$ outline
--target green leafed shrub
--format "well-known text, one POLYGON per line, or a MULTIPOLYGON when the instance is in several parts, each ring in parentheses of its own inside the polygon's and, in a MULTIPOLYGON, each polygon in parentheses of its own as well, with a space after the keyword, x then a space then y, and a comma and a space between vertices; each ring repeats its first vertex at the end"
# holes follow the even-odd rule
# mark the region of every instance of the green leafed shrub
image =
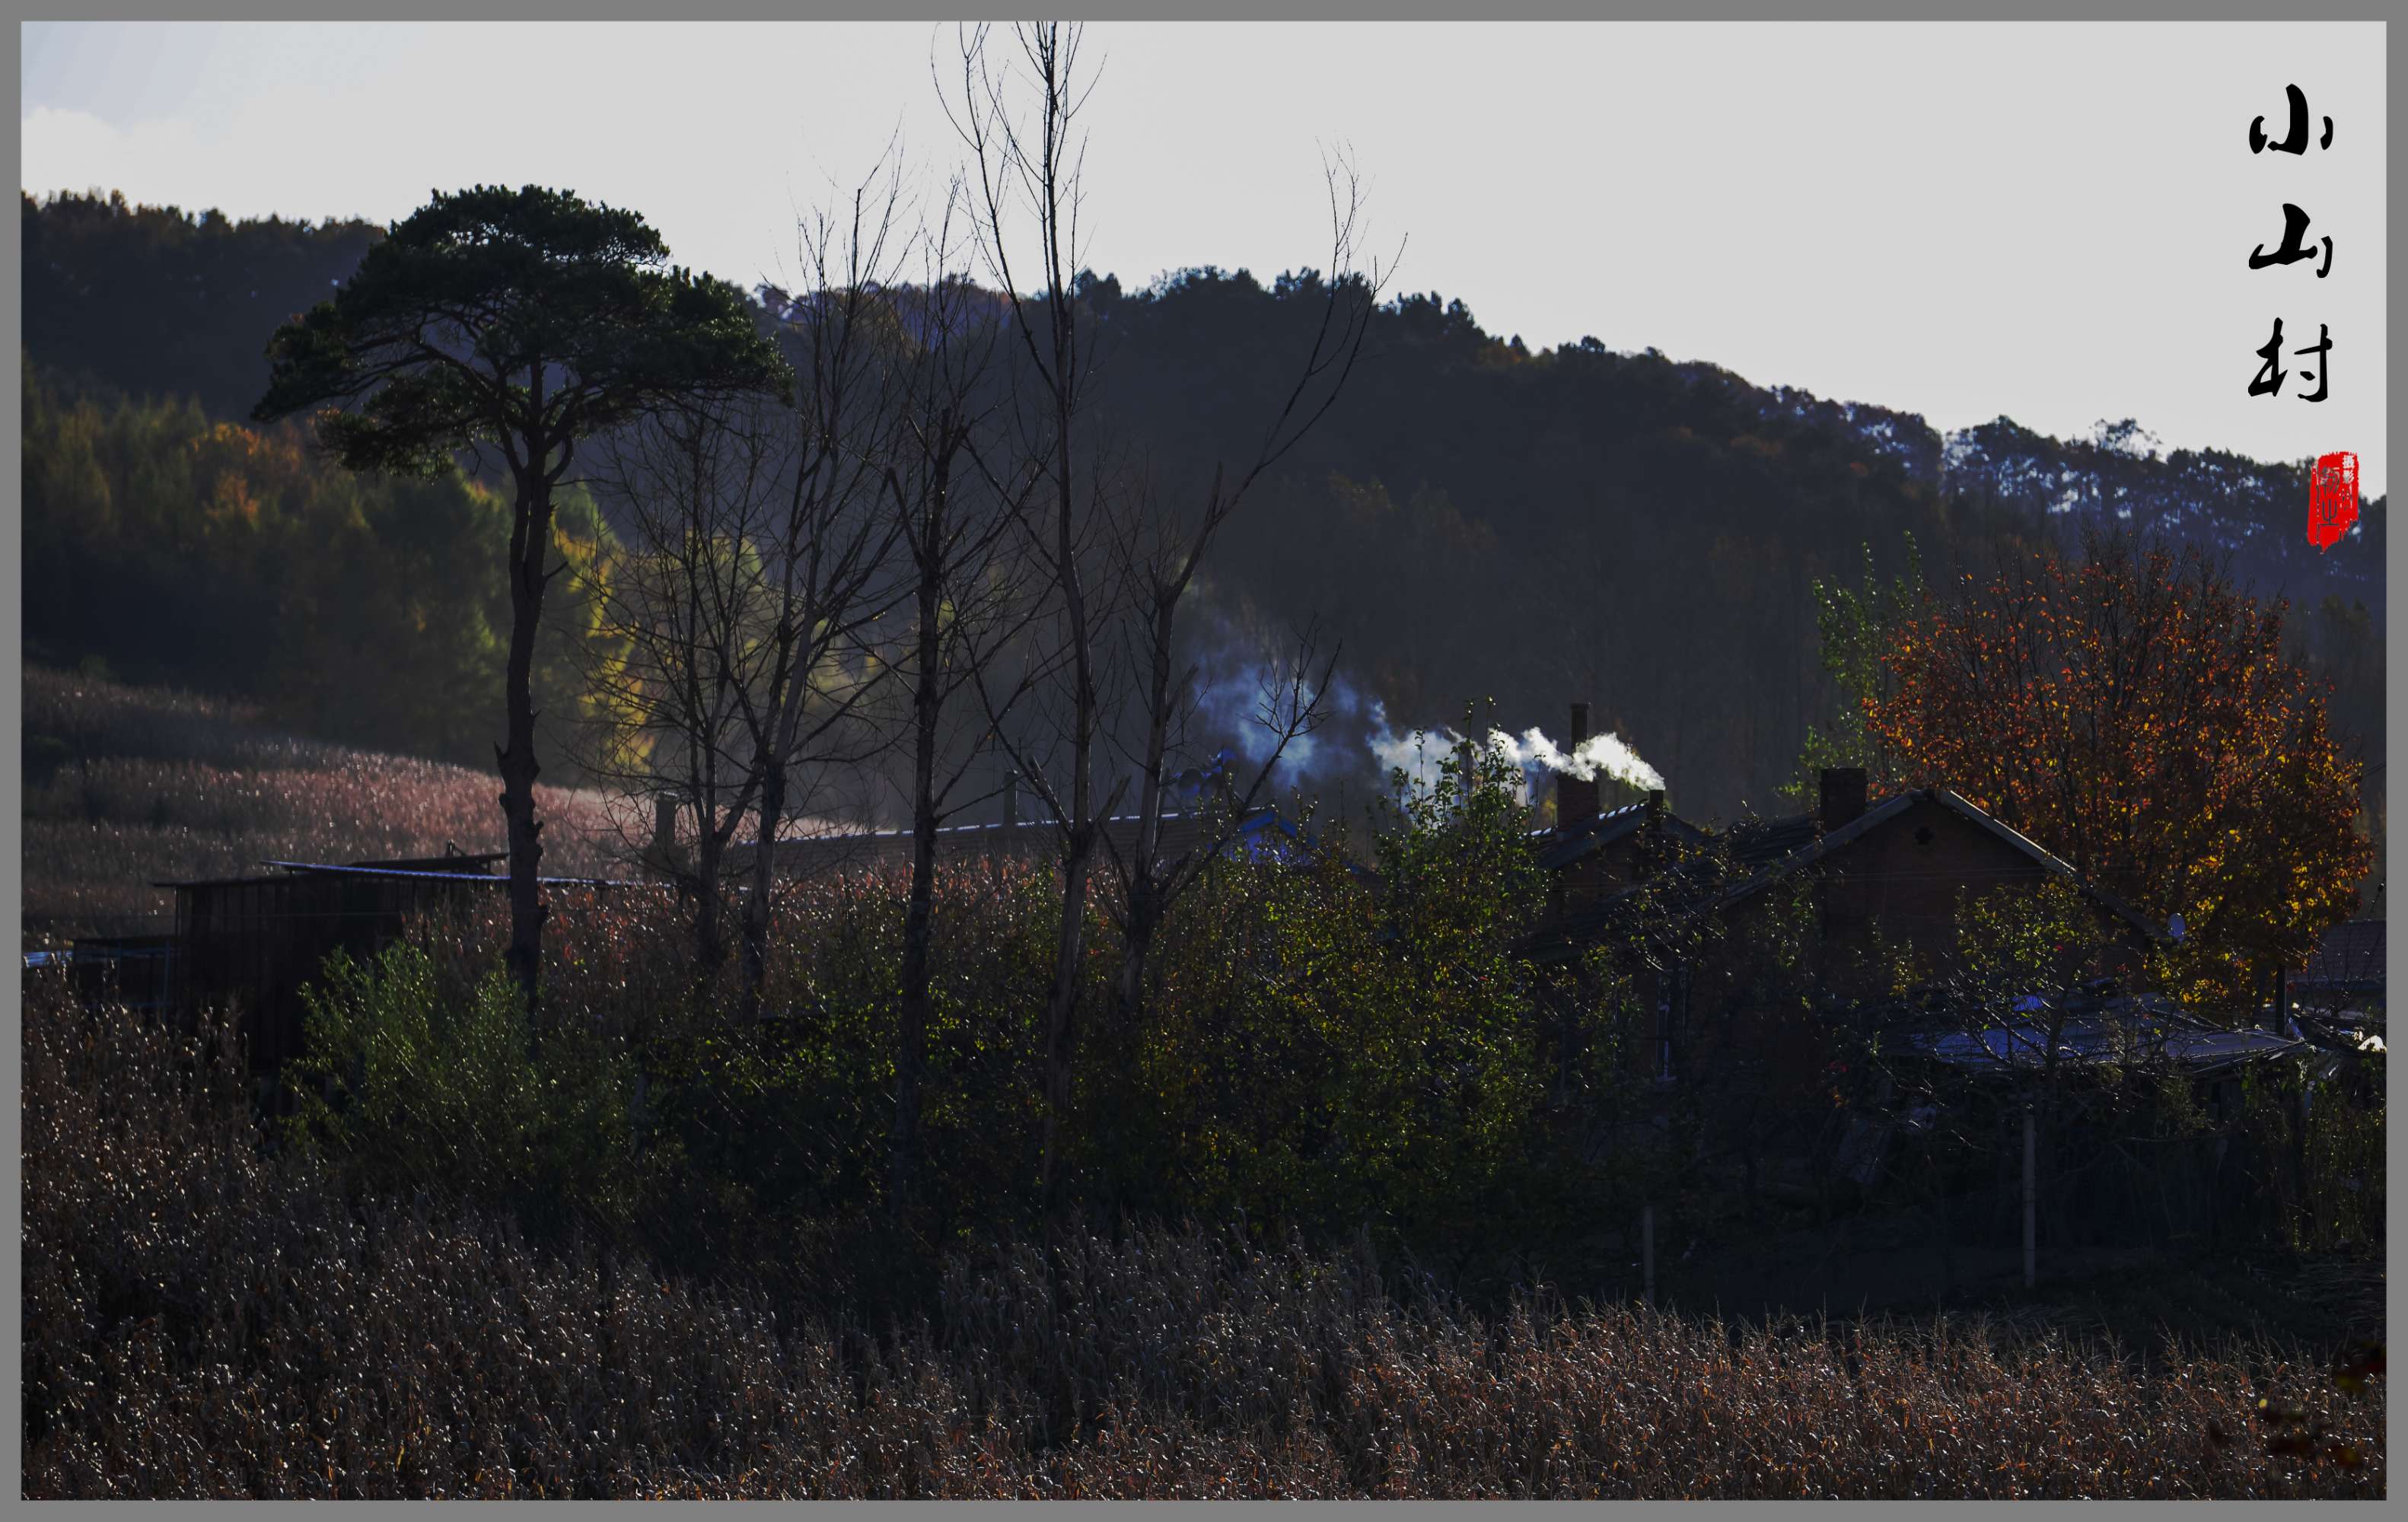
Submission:
POLYGON ((464 988, 442 977, 424 950, 401 941, 366 966, 337 952, 327 963, 323 984, 306 990, 306 1051, 287 1075, 299 1098, 287 1134, 301 1146, 333 1159, 376 1193, 427 1192, 511 1205, 537 1223, 558 1225, 576 1215, 619 1222, 632 1207, 636 1179, 632 1114, 635 1066, 616 1044, 571 1027, 535 1035, 517 986, 495 968, 464 988))

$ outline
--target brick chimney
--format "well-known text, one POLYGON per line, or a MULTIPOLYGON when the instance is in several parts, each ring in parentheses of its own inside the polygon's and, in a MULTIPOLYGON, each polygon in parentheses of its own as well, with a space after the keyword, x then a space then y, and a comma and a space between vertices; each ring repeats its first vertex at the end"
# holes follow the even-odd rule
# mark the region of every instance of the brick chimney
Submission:
MULTIPOLYGON (((1596 817, 1599 811, 1599 787, 1596 779, 1579 780, 1567 775, 1558 775, 1556 782, 1557 829, 1567 830, 1596 817)), ((1570 727, 1566 748, 1568 753, 1576 750, 1588 737, 1588 703, 1575 702, 1570 705, 1570 727)))
POLYGON ((1862 815, 1867 808, 1868 778, 1863 768, 1825 768, 1820 770, 1820 825, 1824 834, 1835 831, 1862 815))

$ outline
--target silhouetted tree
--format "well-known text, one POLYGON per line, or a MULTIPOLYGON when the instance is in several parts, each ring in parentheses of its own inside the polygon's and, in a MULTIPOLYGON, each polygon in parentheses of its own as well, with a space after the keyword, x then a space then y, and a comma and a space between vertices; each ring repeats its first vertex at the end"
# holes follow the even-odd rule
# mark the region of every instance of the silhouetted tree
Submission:
POLYGON ((509 557, 511 624, 505 685, 507 739, 497 750, 509 838, 512 933, 508 961, 531 1003, 538 994, 544 912, 538 876, 541 849, 532 791, 538 771, 529 672, 550 567, 553 495, 571 467, 577 444, 671 400, 790 389, 792 377, 734 286, 663 266, 666 246, 638 214, 588 203, 564 191, 483 187, 435 198, 374 246, 336 296, 278 330, 270 344, 271 384, 253 412, 261 422, 339 403, 317 417, 320 438, 348 467, 425 475, 447 467, 457 452, 491 446, 502 452, 515 495, 509 557))

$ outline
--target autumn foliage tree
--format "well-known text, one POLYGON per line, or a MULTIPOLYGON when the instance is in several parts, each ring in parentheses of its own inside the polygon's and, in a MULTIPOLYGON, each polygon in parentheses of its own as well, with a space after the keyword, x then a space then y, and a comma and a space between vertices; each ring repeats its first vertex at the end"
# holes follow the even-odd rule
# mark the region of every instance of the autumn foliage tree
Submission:
POLYGON ((2173 970, 2189 985, 2241 993, 2273 965, 2297 965, 2326 928, 2351 914, 2373 849, 2357 826, 2361 767, 2328 732, 2327 686, 2283 653, 2284 601, 2260 604, 2191 548, 2180 553, 2123 536, 2092 534, 2078 563, 2053 553, 2012 563, 1985 581, 1965 577, 1954 600, 1928 594, 1899 626, 1882 660, 1889 689, 1864 699, 1864 733, 1906 782, 1951 786, 2163 923, 2178 912, 2186 923, 2173 970))

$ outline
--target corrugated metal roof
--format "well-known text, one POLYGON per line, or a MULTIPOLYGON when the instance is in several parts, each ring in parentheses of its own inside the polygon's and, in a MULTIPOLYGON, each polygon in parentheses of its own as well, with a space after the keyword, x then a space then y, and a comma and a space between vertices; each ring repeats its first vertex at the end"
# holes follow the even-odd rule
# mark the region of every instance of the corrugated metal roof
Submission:
MULTIPOLYGON (((910 830, 881 830, 791 838, 777 841, 776 849, 780 870, 810 873, 908 859, 914 839, 910 830)), ((1014 822, 939 826, 935 833, 940 858, 959 854, 1039 854, 1052 852, 1058 839, 1055 821, 1046 818, 1014 822)), ((1320 850, 1319 842, 1283 817, 1276 806, 1264 804, 1237 820, 1222 848, 1271 857, 1320 850)), ((1172 858, 1206 846, 1220 816, 1207 811, 1168 811, 1161 816, 1157 851, 1172 858)), ((1133 852, 1140 816, 1125 814, 1103 818, 1099 854, 1133 852)), ((757 841, 741 841, 729 847, 730 861, 741 864, 757 849, 757 841)))
MULTIPOLYGON (((2267 1030, 2220 1028, 2184 1014, 2160 998, 2124 998, 2065 1013, 2055 1034, 2054 1058, 2060 1067, 2166 1062, 2199 1073, 2304 1050, 2306 1042, 2267 1030)), ((2051 1056, 2049 1019, 2043 1011, 1957 1029, 1907 1033, 1906 1041, 1913 1049, 1953 1067, 1998 1073, 2039 1070, 2051 1056)))
MULTIPOLYGON (((398 869, 363 864, 346 866, 272 860, 262 863, 295 874, 333 874, 404 880, 472 883, 489 885, 506 885, 509 880, 507 876, 480 872, 453 872, 398 869)), ((627 887, 658 885, 651 881, 544 876, 536 880, 543 885, 627 887)), ((234 882, 291 882, 290 877, 239 880, 234 882)), ((158 884, 164 886, 208 885, 197 884, 158 884)))

